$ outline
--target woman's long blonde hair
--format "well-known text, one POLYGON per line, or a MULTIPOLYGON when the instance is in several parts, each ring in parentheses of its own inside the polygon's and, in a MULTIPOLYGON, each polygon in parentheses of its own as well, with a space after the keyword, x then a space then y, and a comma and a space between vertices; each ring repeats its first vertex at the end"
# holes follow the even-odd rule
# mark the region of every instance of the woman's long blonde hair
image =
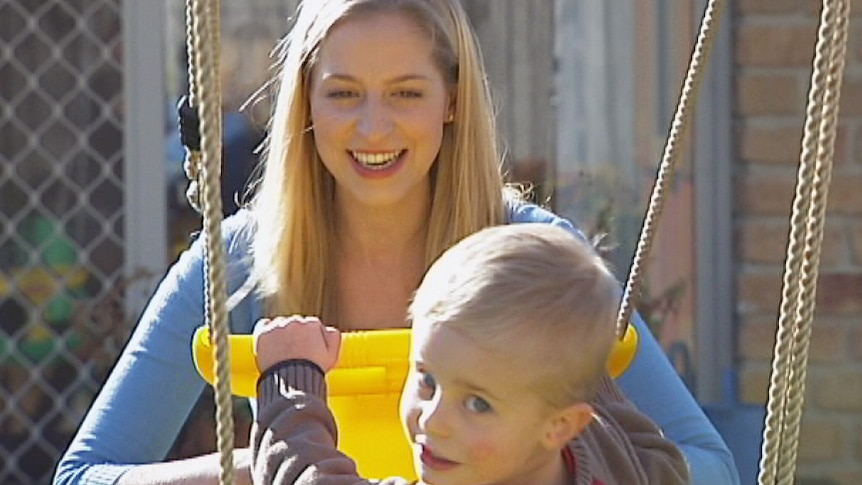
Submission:
POLYGON ((491 97, 478 44, 465 12, 457 0, 318 0, 303 2, 299 7, 295 24, 279 47, 279 84, 266 147, 264 174, 251 205, 256 224, 253 249, 254 271, 262 296, 267 299, 270 314, 295 314, 318 315, 326 321, 338 316, 335 305, 333 200, 335 182, 316 153, 313 130, 310 126, 309 81, 322 41, 337 23, 357 14, 394 10, 407 15, 428 31, 435 45, 435 57, 444 76, 456 89, 454 121, 446 125, 439 154, 431 170, 432 196, 426 243, 425 269, 445 250, 461 239, 485 227, 506 222, 506 209, 504 191, 491 97))

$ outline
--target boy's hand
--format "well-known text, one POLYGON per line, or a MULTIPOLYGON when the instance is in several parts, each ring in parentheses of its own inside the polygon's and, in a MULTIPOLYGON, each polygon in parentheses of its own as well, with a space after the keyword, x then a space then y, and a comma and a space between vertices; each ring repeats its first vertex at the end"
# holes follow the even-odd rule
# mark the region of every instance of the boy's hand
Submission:
POLYGON ((253 334, 256 357, 259 369, 265 370, 280 362, 292 359, 305 359, 315 363, 325 372, 331 370, 337 362, 340 348, 341 338, 340 332, 332 327, 326 327, 315 317, 289 316, 291 317, 278 317, 260 322, 256 326, 253 334))

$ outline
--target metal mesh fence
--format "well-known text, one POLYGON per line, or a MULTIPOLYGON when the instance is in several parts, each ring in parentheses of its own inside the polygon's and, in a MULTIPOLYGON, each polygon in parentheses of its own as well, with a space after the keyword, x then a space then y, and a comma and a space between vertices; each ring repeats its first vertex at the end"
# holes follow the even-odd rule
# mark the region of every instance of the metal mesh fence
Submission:
MULTIPOLYGON (((123 273, 126 256, 123 157, 123 54, 122 4, 121 0, 0 0, 0 251, 0 484, 50 483, 55 466, 126 341, 135 322, 125 313, 125 288, 139 278, 151 280, 159 275, 123 273)), ((270 46, 282 34, 296 1, 255 0, 224 9, 228 62, 244 59, 236 55, 249 41, 270 46), (271 37, 263 40, 260 25, 266 24, 271 37)), ((169 98, 185 91, 182 59, 169 56, 182 50, 183 1, 168 0, 167 29, 169 98)), ((206 395, 175 446, 172 457, 197 455, 213 447, 213 425, 207 411, 211 396, 206 395)), ((236 90, 249 94, 249 85, 262 81, 263 77, 237 81, 236 90)), ((176 237, 178 250, 188 239, 188 233, 176 237)), ((234 66, 236 72, 249 71, 248 66, 234 66)), ((267 65, 257 73, 268 77, 267 65)))
POLYGON ((123 211, 121 24, 119 0, 1 1, 0 6, 0 215, 0 425, 0 483, 48 483, 58 456, 64 449, 126 337, 129 328, 122 317, 123 211))

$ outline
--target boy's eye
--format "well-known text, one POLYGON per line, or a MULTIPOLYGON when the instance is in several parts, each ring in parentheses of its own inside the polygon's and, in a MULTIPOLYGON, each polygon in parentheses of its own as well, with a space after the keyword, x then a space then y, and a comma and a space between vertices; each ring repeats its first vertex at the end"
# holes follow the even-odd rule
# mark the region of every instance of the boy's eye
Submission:
POLYGON ((492 411, 492 407, 487 401, 480 397, 476 396, 472 396, 467 398, 465 402, 465 407, 469 410, 476 413, 488 413, 492 411))
POLYGON ((422 389, 427 389, 432 391, 436 389, 436 381, 432 374, 426 373, 419 373, 419 384, 422 389))

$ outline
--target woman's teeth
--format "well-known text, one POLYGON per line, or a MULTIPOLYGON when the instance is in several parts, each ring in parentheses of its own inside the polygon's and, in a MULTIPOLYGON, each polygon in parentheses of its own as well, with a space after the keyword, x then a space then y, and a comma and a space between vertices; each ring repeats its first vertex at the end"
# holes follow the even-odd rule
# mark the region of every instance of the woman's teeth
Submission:
POLYGON ((352 151, 350 153, 354 159, 364 166, 370 169, 382 169, 387 167, 394 163, 401 154, 402 150, 382 153, 368 153, 352 151))

